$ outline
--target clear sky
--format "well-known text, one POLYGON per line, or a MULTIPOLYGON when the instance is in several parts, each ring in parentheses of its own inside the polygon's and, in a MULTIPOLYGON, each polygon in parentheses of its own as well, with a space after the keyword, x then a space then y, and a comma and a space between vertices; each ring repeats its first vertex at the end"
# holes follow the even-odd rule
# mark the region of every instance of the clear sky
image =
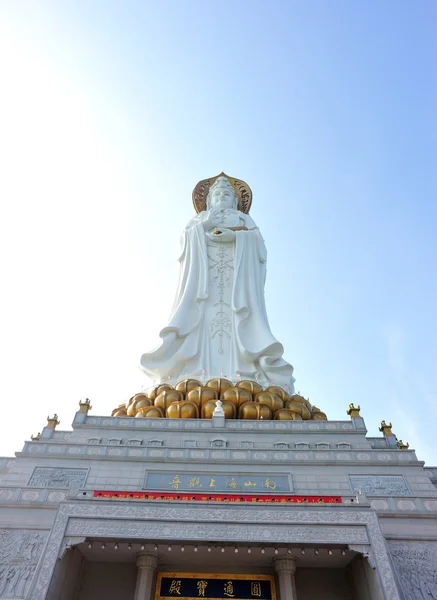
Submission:
POLYGON ((437 3, 433 0, 295 0, 266 2, 255 0, 84 1, 4 1, 0 5, 0 249, 1 253, 0 338, 0 455, 11 455, 44 426, 48 414, 58 412, 62 428, 69 428, 81 397, 90 397, 94 414, 106 414, 141 388, 140 355, 155 346, 159 329, 166 324, 176 287, 178 235, 193 214, 190 194, 197 181, 224 171, 249 183, 254 195, 251 214, 263 233, 269 253, 266 299, 272 332, 285 345, 285 358, 295 366, 296 388, 334 419, 345 419, 348 403, 360 404, 370 435, 377 435, 381 419, 393 422, 393 432, 431 465, 437 465, 437 320, 436 235, 437 213, 437 3))

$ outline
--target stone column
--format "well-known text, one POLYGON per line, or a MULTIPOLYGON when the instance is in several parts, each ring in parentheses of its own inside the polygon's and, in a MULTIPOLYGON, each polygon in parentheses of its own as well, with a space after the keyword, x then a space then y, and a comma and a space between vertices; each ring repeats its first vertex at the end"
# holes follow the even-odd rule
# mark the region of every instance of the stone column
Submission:
POLYGON ((291 557, 276 557, 273 559, 274 563, 274 567, 278 577, 279 589, 279 596, 280 600, 297 600, 295 581, 295 576, 296 568, 295 559, 291 557))
POLYGON ((138 568, 137 575, 137 579, 134 600, 150 600, 152 597, 152 585, 156 568, 158 563, 158 559, 155 555, 151 555, 144 552, 139 552, 137 555, 137 559, 136 563, 138 568))

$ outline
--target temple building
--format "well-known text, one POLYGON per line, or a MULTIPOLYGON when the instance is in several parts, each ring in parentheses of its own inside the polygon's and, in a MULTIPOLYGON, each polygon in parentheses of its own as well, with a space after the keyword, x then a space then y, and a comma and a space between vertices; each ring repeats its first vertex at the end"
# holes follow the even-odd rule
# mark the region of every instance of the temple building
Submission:
POLYGON ((329 419, 323 408, 318 408, 294 390, 293 368, 283 357, 283 347, 270 331, 264 299, 266 252, 259 229, 248 214, 253 193, 243 181, 222 175, 198 183, 192 196, 197 215, 190 220, 182 236, 180 281, 169 323, 160 331, 161 345, 140 358, 146 381, 142 390, 104 415, 94 415, 89 399, 80 402, 70 430, 60 431, 57 414, 49 418, 41 433, 26 441, 14 458, 0 458, 0 599, 45 600, 171 600, 214 600, 437 600, 437 468, 425 467, 410 447, 395 437, 391 423, 381 422, 380 437, 369 437, 360 407, 350 403, 341 422, 329 419))

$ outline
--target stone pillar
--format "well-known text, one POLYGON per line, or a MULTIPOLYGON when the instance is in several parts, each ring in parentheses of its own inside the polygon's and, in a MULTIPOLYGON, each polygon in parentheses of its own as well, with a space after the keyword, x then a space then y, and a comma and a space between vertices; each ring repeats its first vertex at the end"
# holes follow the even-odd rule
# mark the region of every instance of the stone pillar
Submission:
POLYGON ((148 554, 145 552, 139 552, 137 555, 137 559, 136 563, 138 568, 137 575, 137 579, 134 600, 151 600, 152 596, 152 585, 158 561, 157 556, 148 554))
POLYGON ((280 600, 297 600, 295 581, 295 576, 296 568, 295 559, 291 557, 276 557, 273 559, 274 563, 274 567, 278 577, 279 589, 279 596, 280 600))

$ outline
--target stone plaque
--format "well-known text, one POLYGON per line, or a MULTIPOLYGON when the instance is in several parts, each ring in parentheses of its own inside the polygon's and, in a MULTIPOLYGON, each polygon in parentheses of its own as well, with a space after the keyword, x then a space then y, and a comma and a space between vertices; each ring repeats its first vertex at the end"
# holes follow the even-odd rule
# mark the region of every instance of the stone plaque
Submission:
POLYGON ((202 473, 160 472, 150 472, 146 474, 143 489, 165 491, 169 490, 192 491, 204 491, 210 493, 215 491, 224 492, 266 493, 279 492, 289 492, 293 490, 288 475, 271 475, 267 474, 255 475, 248 474, 244 475, 236 473, 235 474, 211 473, 206 474, 202 473))
POLYGON ((275 592, 274 577, 269 575, 216 574, 196 573, 159 573, 156 588, 155 600, 162 600, 177 597, 182 597, 186 600, 197 600, 201 598, 217 600, 231 598, 238 600, 256 599, 261 600, 275 600, 276 596, 275 592))

